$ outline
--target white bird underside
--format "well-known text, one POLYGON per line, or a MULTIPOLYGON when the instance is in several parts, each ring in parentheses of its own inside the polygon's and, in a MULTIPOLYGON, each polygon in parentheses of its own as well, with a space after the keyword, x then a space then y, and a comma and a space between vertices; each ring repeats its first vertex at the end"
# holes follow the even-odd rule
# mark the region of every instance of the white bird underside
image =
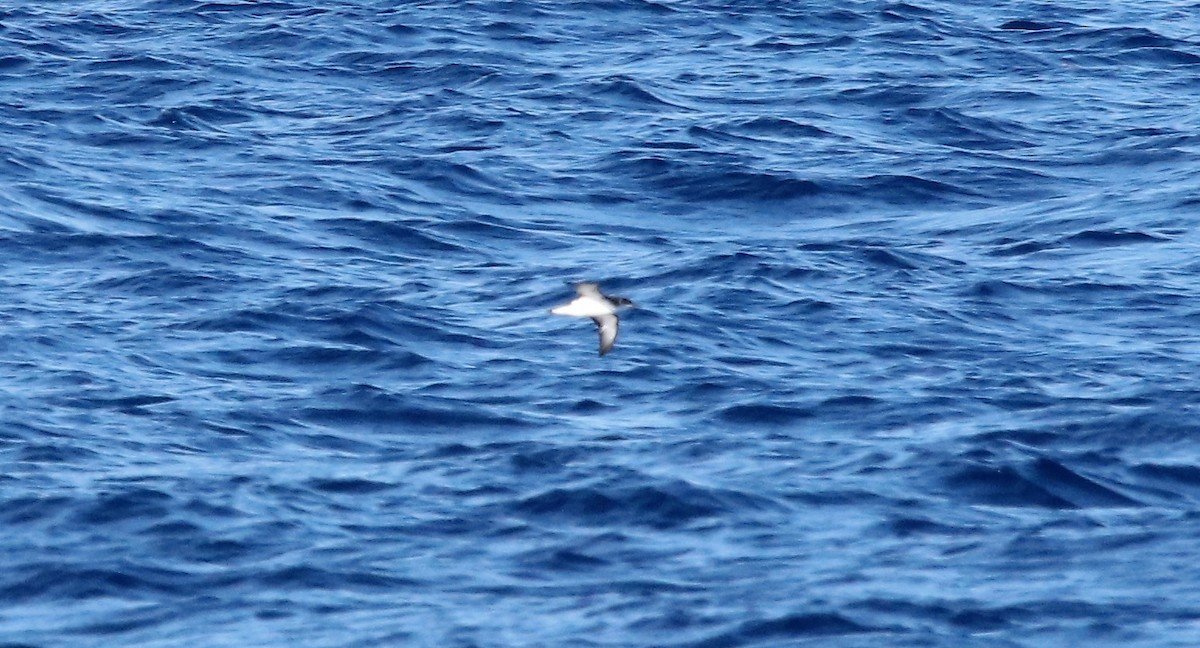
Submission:
POLYGON ((563 316, 591 318, 597 326, 600 340, 599 354, 603 356, 613 349, 619 330, 619 319, 616 314, 618 306, 600 292, 598 284, 590 282, 576 284, 577 297, 569 303, 551 309, 551 313, 563 316))
POLYGON ((578 297, 570 302, 552 309, 553 314, 566 316, 595 318, 616 313, 616 307, 605 297, 599 292, 598 285, 594 283, 581 283, 576 286, 578 297))

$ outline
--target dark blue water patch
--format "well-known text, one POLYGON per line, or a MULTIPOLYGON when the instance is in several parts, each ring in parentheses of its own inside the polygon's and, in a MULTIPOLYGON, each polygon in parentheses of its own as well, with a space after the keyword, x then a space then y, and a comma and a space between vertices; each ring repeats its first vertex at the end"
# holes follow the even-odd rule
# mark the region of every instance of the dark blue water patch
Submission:
POLYGON ((671 156, 641 151, 626 151, 615 156, 604 167, 605 171, 636 179, 656 189, 693 200, 708 201, 717 200, 772 201, 802 198, 819 194, 822 190, 817 182, 797 176, 787 171, 760 171, 743 167, 727 156, 698 152, 690 157, 683 151, 671 156))
POLYGON ((545 447, 532 445, 517 450, 512 455, 510 461, 511 468, 520 473, 545 473, 550 474, 563 472, 566 468, 584 458, 586 453, 583 449, 577 448, 545 447))
MULTIPOLYGON (((364 400, 360 397, 353 400, 358 404, 347 406, 311 406, 303 408, 299 413, 301 419, 330 425, 386 429, 390 427, 401 427, 415 431, 424 430, 431 433, 440 430, 470 429, 483 426, 492 428, 521 427, 527 423, 519 417, 503 413, 497 408, 484 408, 474 407, 469 410, 447 403, 442 406, 424 405, 410 402, 409 398, 381 393, 364 400)), ((343 402, 343 398, 333 398, 331 393, 326 399, 335 403, 343 402)))
POLYGON ((1008 21, 999 26, 1000 30, 1023 31, 1036 32, 1054 30, 1059 30, 1073 27, 1072 24, 1064 22, 1052 22, 1024 19, 1017 19, 1008 21))
POLYGON ((1068 245, 1097 246, 1113 246, 1144 243, 1153 243, 1169 241, 1171 238, 1154 233, 1136 231, 1086 230, 1063 238, 1061 242, 1068 245))
POLYGON ((910 108, 904 111, 903 119, 920 137, 940 142, 945 145, 972 151, 1001 151, 1034 147, 1039 135, 1028 130, 1015 121, 993 117, 985 118, 970 115, 960 111, 938 107, 934 108, 910 108))
MULTIPOLYGON (((1140 47, 1122 53, 1118 58, 1123 62, 1168 66, 1191 66, 1200 65, 1200 54, 1188 51, 1182 51, 1169 47, 1140 47)), ((1199 52, 1200 48, 1196 48, 1199 52)))
POLYGON ((963 199, 982 198, 986 195, 973 188, 946 181, 912 175, 901 175, 883 174, 864 177, 844 190, 847 194, 856 193, 873 197, 882 202, 900 205, 955 201, 963 199))
MULTIPOLYGON (((346 300, 331 302, 337 306, 314 309, 307 298, 323 290, 299 287, 263 308, 219 310, 208 316, 171 325, 172 329, 183 332, 214 333, 248 333, 300 335, 312 341, 283 344, 263 342, 250 346, 227 345, 205 353, 239 365, 262 364, 280 364, 300 366, 306 363, 341 365, 384 363, 399 367, 414 367, 428 359, 419 353, 396 348, 397 323, 395 310, 374 304, 363 305, 354 295, 367 295, 372 291, 331 287, 328 292, 334 292, 346 300)), ((419 324, 411 322, 406 330, 419 335, 419 324)))
POLYGON ((1188 464, 1143 463, 1130 467, 1134 473, 1146 479, 1167 482, 1176 486, 1167 492, 1172 492, 1181 487, 1191 491, 1200 491, 1200 466, 1188 464))
POLYGON ((99 458, 96 452, 68 444, 31 443, 24 446, 16 457, 17 461, 29 463, 66 464, 74 464, 85 463, 90 459, 99 458))
POLYGON ((44 496, 42 497, 21 497, 4 500, 2 516, 6 523, 14 525, 22 525, 54 520, 64 515, 72 510, 77 502, 70 497, 62 496, 44 496))
POLYGON ((181 564, 189 565, 211 575, 209 580, 197 583, 206 587, 221 587, 234 584, 246 577, 234 571, 212 571, 210 567, 218 565, 233 568, 271 558, 280 552, 289 530, 281 528, 263 528, 268 525, 253 525, 232 530, 222 530, 214 522, 223 517, 241 517, 227 514, 215 513, 212 518, 204 518, 194 507, 190 508, 206 525, 181 520, 169 519, 147 527, 139 532, 148 539, 155 552, 176 557, 181 564))
MULTIPOLYGON (((374 50, 352 50, 350 51, 336 51, 323 60, 324 64, 339 71, 357 74, 370 74, 382 69, 391 69, 405 64, 398 61, 395 55, 389 52, 374 50)), ((408 70, 415 70, 416 66, 408 66, 408 70)))
POLYGON ((657 95, 634 78, 622 75, 618 75, 596 81, 590 84, 592 90, 588 94, 602 101, 608 106, 619 106, 625 110, 643 110, 656 112, 665 108, 679 109, 683 108, 657 95))
POLYGON ((144 72, 170 70, 181 70, 184 66, 174 61, 155 56, 135 53, 124 55, 118 53, 104 59, 92 61, 85 65, 85 69, 98 71, 129 70, 139 72, 144 72))
POLYGON ((543 573, 547 572, 556 573, 585 573, 601 569, 612 564, 608 561, 580 551, 559 548, 548 550, 536 550, 528 552, 519 558, 525 567, 533 573, 543 573))
MULTIPOLYGON (((144 122, 146 126, 167 129, 173 131, 188 131, 196 133, 210 133, 218 135, 225 135, 228 127, 245 124, 251 121, 254 117, 251 106, 241 105, 236 102, 226 102, 225 106, 211 105, 189 105, 168 107, 161 110, 153 117, 144 122)), ((207 138, 196 141, 217 143, 223 140, 207 138)))
POLYGON ((1074 503, 1055 495, 1039 485, 1026 479, 1019 471, 1009 466, 996 466, 976 465, 958 469, 948 477, 945 483, 957 493, 978 504, 1018 507, 1042 507, 1056 509, 1071 509, 1076 508, 1074 503))
POLYGON ((648 141, 640 143, 640 146, 650 149, 681 150, 695 150, 700 148, 699 146, 688 142, 672 141, 648 141))
POLYGON ((1096 28, 1067 25, 1055 25, 1052 29, 1038 30, 1023 30, 1027 38, 1063 55, 1075 65, 1099 68, 1115 65, 1187 67, 1200 62, 1200 49, 1193 43, 1168 37, 1151 29, 1125 26, 1096 28))
MULTIPOLYGON (((69 214, 77 214, 87 218, 116 223, 137 221, 132 212, 107 201, 102 202, 89 199, 80 199, 68 197, 59 191, 33 185, 26 185, 21 187, 25 195, 50 207, 53 212, 63 211, 69 214)), ((28 223, 28 228, 34 231, 58 234, 76 234, 81 237, 93 236, 95 240, 120 240, 120 236, 111 236, 97 232, 77 233, 69 226, 57 221, 44 218, 37 218, 28 223)), ((47 237, 31 242, 37 244, 37 249, 49 248, 55 249, 67 243, 87 239, 77 239, 73 241, 67 237, 47 237)))
POLYGON ((188 294, 199 294, 211 291, 218 291, 223 287, 227 287, 230 282, 203 272, 191 272, 175 268, 166 264, 155 264, 149 268, 115 276, 103 278, 93 282, 90 288, 100 291, 126 295, 153 296, 188 294))
POLYGON ((282 13, 286 15, 299 10, 299 6, 292 3, 267 1, 248 4, 237 2, 202 2, 194 8, 196 13, 207 16, 219 15, 230 18, 242 18, 246 17, 259 18, 278 15, 282 13), (234 14, 231 16, 223 16, 226 14, 234 14))
POLYGON ((402 62, 379 68, 375 75, 388 82, 399 83, 413 91, 418 91, 430 87, 445 88, 436 97, 437 103, 460 105, 468 98, 462 91, 494 85, 504 87, 508 86, 501 69, 496 66, 494 61, 489 59, 476 63, 460 62, 425 65, 402 62))
POLYGON ((857 612, 885 618, 919 619, 927 623, 945 624, 956 635, 959 631, 982 632, 1002 628, 1015 618, 1006 615, 1006 610, 986 605, 986 602, 967 602, 933 601, 925 602, 911 601, 900 598, 884 598, 874 597, 856 603, 852 607, 857 612))
POLYGON ((98 525, 118 523, 131 520, 144 521, 158 519, 166 516, 171 507, 172 497, 167 493, 154 489, 139 487, 127 489, 117 492, 100 494, 93 503, 79 511, 77 521, 85 525, 98 525))
MULTIPOLYGON (((506 20, 497 20, 486 25, 480 30, 490 38, 502 41, 511 41, 523 47, 552 46, 558 42, 553 35, 540 33, 537 29, 536 24, 506 20)), ((527 7, 525 11, 533 17, 545 14, 527 7)))
POLYGON ((906 108, 924 104, 930 96, 931 91, 923 86, 912 84, 877 84, 873 83, 858 87, 849 88, 838 92, 838 99, 872 108, 906 108))
POLYGON ((799 50, 827 49, 834 48, 849 47, 857 42, 854 38, 847 36, 826 37, 822 36, 811 36, 802 39, 793 37, 771 36, 755 42, 750 45, 751 48, 776 52, 789 52, 799 50))
POLYGON ((473 166, 465 163, 426 157, 412 157, 390 160, 387 164, 388 171, 400 181, 417 183, 426 186, 430 189, 458 194, 473 194, 481 198, 489 198, 498 201, 502 204, 519 204, 518 193, 511 191, 498 177, 486 174, 473 166))
POLYGON ((741 624, 734 630, 701 641, 679 644, 691 648, 731 648, 736 646, 753 645, 763 642, 800 641, 819 637, 823 638, 842 637, 868 633, 885 633, 885 628, 871 627, 857 623, 840 614, 834 613, 796 613, 780 617, 747 621, 741 624))
MULTIPOLYGON (((140 274, 136 269, 170 268, 175 280, 180 282, 175 288, 190 288, 189 283, 204 284, 216 278, 225 279, 228 268, 246 259, 242 253, 208 245, 204 242, 182 236, 142 235, 119 235, 77 232, 63 223, 35 219, 22 224, 33 231, 0 233, 0 249, 9 250, 13 266, 37 267, 46 261, 69 264, 76 268, 95 268, 95 275, 81 284, 120 290, 120 275, 125 274, 131 288, 145 295, 154 294, 156 287, 170 292, 172 279, 161 280, 140 274), (183 264, 205 266, 204 270, 187 271, 179 267, 183 264), (135 257, 144 261, 131 262, 135 257), (117 284, 104 284, 110 280, 117 284)), ((110 212, 106 207, 67 203, 64 207, 77 208, 95 218, 123 220, 119 210, 110 212)), ((124 227, 140 227, 137 223, 124 220, 124 227)))
POLYGON ((127 562, 120 562, 110 565, 78 564, 67 561, 59 561, 52 563, 25 563, 8 575, 0 586, 0 601, 21 602, 61 599, 76 601, 109 597, 120 598, 124 597, 184 594, 193 579, 184 571, 158 569, 127 562))
POLYGON ((552 489, 515 503, 515 509, 519 514, 545 520, 555 520, 589 526, 628 525, 661 529, 684 527, 720 517, 722 513, 734 510, 743 512, 773 506, 752 495, 734 492, 722 492, 680 481, 652 484, 627 484, 606 482, 552 489))
MULTIPOLYGON (((563 243, 548 236, 534 238, 533 228, 514 224, 505 220, 487 216, 471 216, 441 224, 437 227, 437 231, 444 233, 449 239, 466 238, 479 244, 508 245, 514 244, 525 245, 533 244, 540 249, 548 249, 563 248, 563 243)), ((482 271, 494 275, 501 267, 492 267, 482 271)))
POLYGON ((797 406, 788 406, 773 404, 752 404, 745 404, 733 405, 723 409, 720 413, 721 418, 731 423, 742 424, 771 425, 785 425, 813 417, 815 413, 810 408, 797 406))
POLYGON ((801 141, 807 138, 818 138, 833 137, 832 133, 820 128, 794 120, 774 117, 757 116, 752 118, 703 126, 690 126, 687 132, 693 138, 703 141, 707 139, 724 142, 746 140, 754 141, 763 140, 786 142, 801 141))
MULTIPOLYGON (((88 75, 87 86, 108 97, 119 105, 144 105, 165 99, 173 93, 181 92, 195 85, 194 79, 175 76, 160 75, 147 79, 140 73, 123 70, 93 72, 88 75)), ((81 113, 76 116, 78 121, 93 120, 94 126, 85 130, 85 134, 80 138, 83 143, 103 147, 114 147, 123 143, 118 137, 129 137, 131 145, 155 142, 151 134, 138 132, 131 126, 124 124, 122 119, 115 119, 107 112, 92 114, 81 113)))
POLYGON ((120 620, 86 623, 69 628, 71 633, 82 636, 97 637, 123 634, 145 628, 150 628, 175 618, 175 614, 170 611, 156 608, 129 611, 121 615, 120 620))
POLYGON ((58 401, 61 406, 86 410, 105 409, 111 409, 130 414, 148 414, 143 408, 175 401, 175 397, 167 395, 155 395, 147 394, 145 395, 110 397, 106 396, 75 396, 62 398, 58 401))
POLYGON ((65 27, 68 32, 74 35, 87 36, 98 36, 105 40, 109 37, 127 38, 147 35, 145 30, 120 19, 117 15, 99 11, 84 11, 76 13, 52 14, 44 17, 51 19, 58 18, 65 19, 59 25, 65 27))
MULTIPOLYGON (((1124 491, 1128 489, 1106 479, 1087 476, 1076 469, 1069 468, 1061 462, 1042 457, 1033 460, 1014 463, 1002 463, 991 460, 984 463, 972 463, 957 469, 946 481, 956 492, 980 503, 997 506, 1067 508, 1137 508, 1145 504, 1124 491)), ((1101 465, 1094 468, 1104 470, 1106 466, 1101 465)))
POLYGON ((983 528, 976 526, 959 526, 947 523, 943 521, 913 516, 904 516, 891 520, 887 525, 887 532, 900 538, 921 537, 925 536, 936 537, 964 538, 978 535, 983 532, 983 528))
POLYGON ((413 353, 384 353, 376 350, 342 346, 314 344, 282 348, 222 350, 210 352, 205 359, 213 363, 252 368, 259 372, 290 367, 302 367, 310 371, 359 372, 375 369, 383 370, 410 369, 427 362, 426 358, 413 353))
POLYGON ((1102 51, 1126 51, 1147 48, 1168 49, 1185 45, 1183 42, 1161 35, 1153 30, 1141 27, 1123 27, 1088 28, 1064 35, 1064 40, 1072 41, 1075 45, 1102 51))
POLYGON ((858 251, 864 260, 873 265, 893 270, 916 270, 920 266, 907 260, 903 254, 892 250, 875 247, 868 247, 858 251))
POLYGON ((506 121, 499 119, 482 117, 470 110, 460 111, 448 111, 441 116, 430 120, 432 124, 451 129, 464 138, 471 136, 479 138, 476 142, 457 143, 441 148, 448 153, 467 151, 481 151, 492 150, 498 148, 493 144, 486 143, 486 139, 502 130, 506 125, 506 121))
POLYGON ((860 414, 871 409, 883 406, 887 403, 882 399, 867 395, 841 395, 825 399, 818 405, 824 415, 834 412, 847 412, 860 414))
POLYGON ((1095 479, 1087 477, 1067 467, 1061 463, 1047 458, 1038 458, 1029 468, 1029 474, 1047 489, 1083 507, 1132 507, 1143 506, 1137 500, 1123 494, 1111 486, 1107 486, 1095 479))
POLYGON ((348 479, 321 479, 310 481, 309 486, 319 491, 335 494, 352 495, 365 495, 385 491, 393 487, 391 484, 370 480, 354 478, 348 479))
POLYGON ((355 591, 385 590, 390 591, 417 584, 413 579, 389 576, 382 573, 361 569, 331 569, 310 565, 296 565, 265 571, 255 578, 256 585, 272 590, 284 591, 295 590, 339 590, 345 588, 355 591))
POLYGON ((17 55, 0 56, 0 74, 8 74, 19 71, 28 67, 31 63, 30 59, 17 55))

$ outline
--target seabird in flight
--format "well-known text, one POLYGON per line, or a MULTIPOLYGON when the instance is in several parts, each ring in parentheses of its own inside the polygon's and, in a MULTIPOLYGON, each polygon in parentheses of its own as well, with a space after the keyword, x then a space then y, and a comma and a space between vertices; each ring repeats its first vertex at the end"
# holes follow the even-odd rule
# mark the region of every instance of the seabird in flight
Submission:
POLYGON ((570 302, 554 308, 550 312, 556 315, 578 317, 589 317, 597 324, 600 341, 599 355, 603 356, 611 350, 618 334, 619 322, 617 309, 636 306, 631 300, 623 297, 610 297, 601 293, 598 284, 593 282, 576 283, 577 297, 570 302))

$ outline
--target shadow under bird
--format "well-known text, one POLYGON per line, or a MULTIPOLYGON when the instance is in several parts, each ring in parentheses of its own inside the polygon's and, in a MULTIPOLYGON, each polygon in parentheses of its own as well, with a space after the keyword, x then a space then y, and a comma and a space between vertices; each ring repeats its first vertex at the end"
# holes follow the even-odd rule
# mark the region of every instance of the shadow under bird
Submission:
POLYGON ((622 308, 636 306, 631 300, 623 297, 605 295, 600 292, 598 283, 584 282, 575 285, 577 297, 572 301, 549 310, 554 315, 591 318, 598 327, 599 339, 599 355, 602 356, 611 351, 618 335, 619 323, 617 311, 622 308))

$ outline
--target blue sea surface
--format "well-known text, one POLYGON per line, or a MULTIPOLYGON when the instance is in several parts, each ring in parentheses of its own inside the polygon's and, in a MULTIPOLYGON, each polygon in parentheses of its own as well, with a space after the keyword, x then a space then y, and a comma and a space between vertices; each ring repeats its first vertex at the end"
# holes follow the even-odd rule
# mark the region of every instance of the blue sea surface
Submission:
POLYGON ((851 647, 1200 646, 1200 5, 1195 2, 744 2, 740 0, 109 1, 5 3, 0 11, 0 647, 735 647, 851 647), (585 279, 635 301, 612 353, 600 358, 592 322, 549 315, 585 279))

